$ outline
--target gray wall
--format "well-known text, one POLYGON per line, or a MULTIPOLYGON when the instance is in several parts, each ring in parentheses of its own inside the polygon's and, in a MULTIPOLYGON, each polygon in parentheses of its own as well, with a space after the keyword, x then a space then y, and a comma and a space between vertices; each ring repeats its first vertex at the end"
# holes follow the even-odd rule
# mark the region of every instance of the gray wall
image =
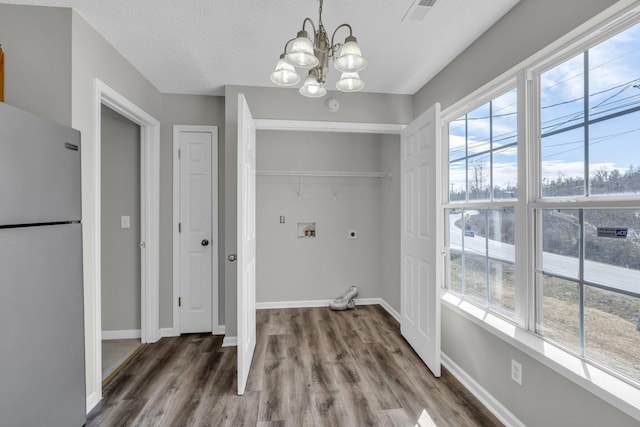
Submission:
MULTIPOLYGON (((188 95, 162 94, 161 134, 161 147, 160 208, 161 212, 160 225, 160 239, 162 243, 160 250, 160 327, 169 327, 173 325, 172 312, 172 297, 173 293, 172 282, 173 274, 172 265, 173 195, 172 186, 173 150, 173 125, 199 125, 218 126, 218 169, 224 172, 224 141, 225 137, 224 124, 224 97, 188 95)), ((219 269, 218 285, 219 295, 219 324, 223 325, 225 321, 224 312, 224 271, 219 269)), ((219 174, 218 195, 218 205, 219 215, 221 220, 225 202, 224 181, 219 174)), ((220 236, 218 251, 220 255, 219 264, 224 266, 224 240, 220 236)), ((219 235, 223 234, 222 221, 218 221, 219 235)))
MULTIPOLYGON (((319 99, 304 98, 294 89, 227 86, 225 90, 225 136, 224 169, 219 176, 224 177, 225 200, 224 213, 224 234, 219 237, 225 241, 224 260, 228 254, 236 253, 237 203, 236 191, 237 187, 237 127, 238 93, 244 93, 254 118, 263 119, 276 119, 359 122, 372 123, 409 123, 413 117, 412 96, 357 93, 359 94, 344 94, 337 92, 329 92, 325 98, 319 99), (334 114, 328 111, 324 103, 330 96, 340 101, 340 110, 334 114)), ((235 336, 237 332, 237 276, 236 265, 226 261, 219 267, 224 270, 225 280, 225 331, 227 336, 235 336)))
POLYGON ((107 107, 102 106, 101 117, 101 277, 102 331, 141 329, 141 295, 140 247, 140 127, 107 107), (130 216, 130 228, 121 228, 120 220, 123 215, 130 216))
MULTIPOLYGON (((353 284, 360 289, 359 298, 381 297, 383 272, 393 269, 399 258, 383 259, 384 234, 380 231, 394 221, 384 215, 380 207, 392 179, 329 177, 301 178, 298 197, 298 179, 289 177, 257 176, 257 302, 323 300, 333 299, 341 295, 353 284), (298 238, 298 222, 316 222, 316 238, 298 238), (348 229, 357 229, 359 238, 355 240, 346 239, 348 229), (278 222, 281 215, 286 217, 285 225, 278 222)), ((313 171, 390 172, 381 169, 382 144, 380 135, 344 133, 257 131, 257 169, 269 171, 313 171)))
POLYGON ((5 53, 5 99, 6 103, 68 126, 71 125, 71 65, 71 9, 40 7, 29 7, 0 4, 0 43, 5 53))
MULTIPOLYGON (((479 327, 445 305, 442 310, 442 351, 528 426, 560 425, 565 426, 605 425, 612 426, 637 426, 638 422, 630 417, 479 327), (519 387, 509 379, 511 357, 522 363, 524 385, 519 387)), ((434 103, 439 102, 446 108, 527 58, 616 2, 612 0, 523 0, 415 95, 415 113, 416 117, 434 103)))

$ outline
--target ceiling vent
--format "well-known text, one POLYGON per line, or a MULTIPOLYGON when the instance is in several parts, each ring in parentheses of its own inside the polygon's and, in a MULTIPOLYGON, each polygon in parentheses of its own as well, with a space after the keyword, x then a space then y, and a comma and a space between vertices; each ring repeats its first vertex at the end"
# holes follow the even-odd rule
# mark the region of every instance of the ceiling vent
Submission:
POLYGON ((402 19, 403 22, 407 20, 416 21, 422 21, 427 14, 435 4, 437 0, 414 0, 402 19))

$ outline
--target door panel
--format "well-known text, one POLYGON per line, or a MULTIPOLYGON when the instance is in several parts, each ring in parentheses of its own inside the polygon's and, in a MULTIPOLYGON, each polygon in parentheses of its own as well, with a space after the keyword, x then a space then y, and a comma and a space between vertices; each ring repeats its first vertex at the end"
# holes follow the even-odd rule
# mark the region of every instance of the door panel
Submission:
POLYGON ((238 345, 238 394, 243 395, 250 369, 256 342, 256 269, 256 224, 256 130, 253 118, 243 95, 238 94, 238 192, 237 263, 238 345))
POLYGON ((441 241, 441 234, 443 230, 440 209, 440 171, 439 167, 440 151, 439 104, 436 104, 404 129, 402 135, 402 157, 401 161, 402 179, 401 250, 402 254, 401 287, 401 332, 436 377, 440 377, 440 292, 442 272, 442 261, 437 249, 441 241))
POLYGON ((217 243, 213 240, 212 227, 212 132, 182 131, 180 135, 180 168, 181 248, 180 333, 212 332, 212 249, 217 243))

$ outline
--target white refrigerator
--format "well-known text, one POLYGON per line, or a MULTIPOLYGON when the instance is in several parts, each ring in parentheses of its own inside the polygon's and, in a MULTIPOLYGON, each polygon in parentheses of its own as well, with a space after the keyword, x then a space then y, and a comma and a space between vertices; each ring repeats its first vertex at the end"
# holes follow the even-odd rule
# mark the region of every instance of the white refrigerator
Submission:
POLYGON ((82 255, 80 164, 80 135, 78 131, 46 120, 0 102, 0 427, 40 426, 55 427, 79 427, 85 424, 86 416, 82 255))

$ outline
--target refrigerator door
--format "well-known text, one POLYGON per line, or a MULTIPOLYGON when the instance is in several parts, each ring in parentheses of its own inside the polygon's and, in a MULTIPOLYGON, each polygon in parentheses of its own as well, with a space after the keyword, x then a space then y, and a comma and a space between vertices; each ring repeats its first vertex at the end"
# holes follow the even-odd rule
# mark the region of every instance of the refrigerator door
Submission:
POLYGON ((83 293, 82 280, 81 225, 77 223, 34 227, 0 229, 0 353, 0 426, 22 426, 81 427, 86 419, 83 293))
POLYGON ((0 102, 0 201, 0 225, 8 225, 73 221, 81 219, 80 135, 78 131, 44 119, 0 102))

